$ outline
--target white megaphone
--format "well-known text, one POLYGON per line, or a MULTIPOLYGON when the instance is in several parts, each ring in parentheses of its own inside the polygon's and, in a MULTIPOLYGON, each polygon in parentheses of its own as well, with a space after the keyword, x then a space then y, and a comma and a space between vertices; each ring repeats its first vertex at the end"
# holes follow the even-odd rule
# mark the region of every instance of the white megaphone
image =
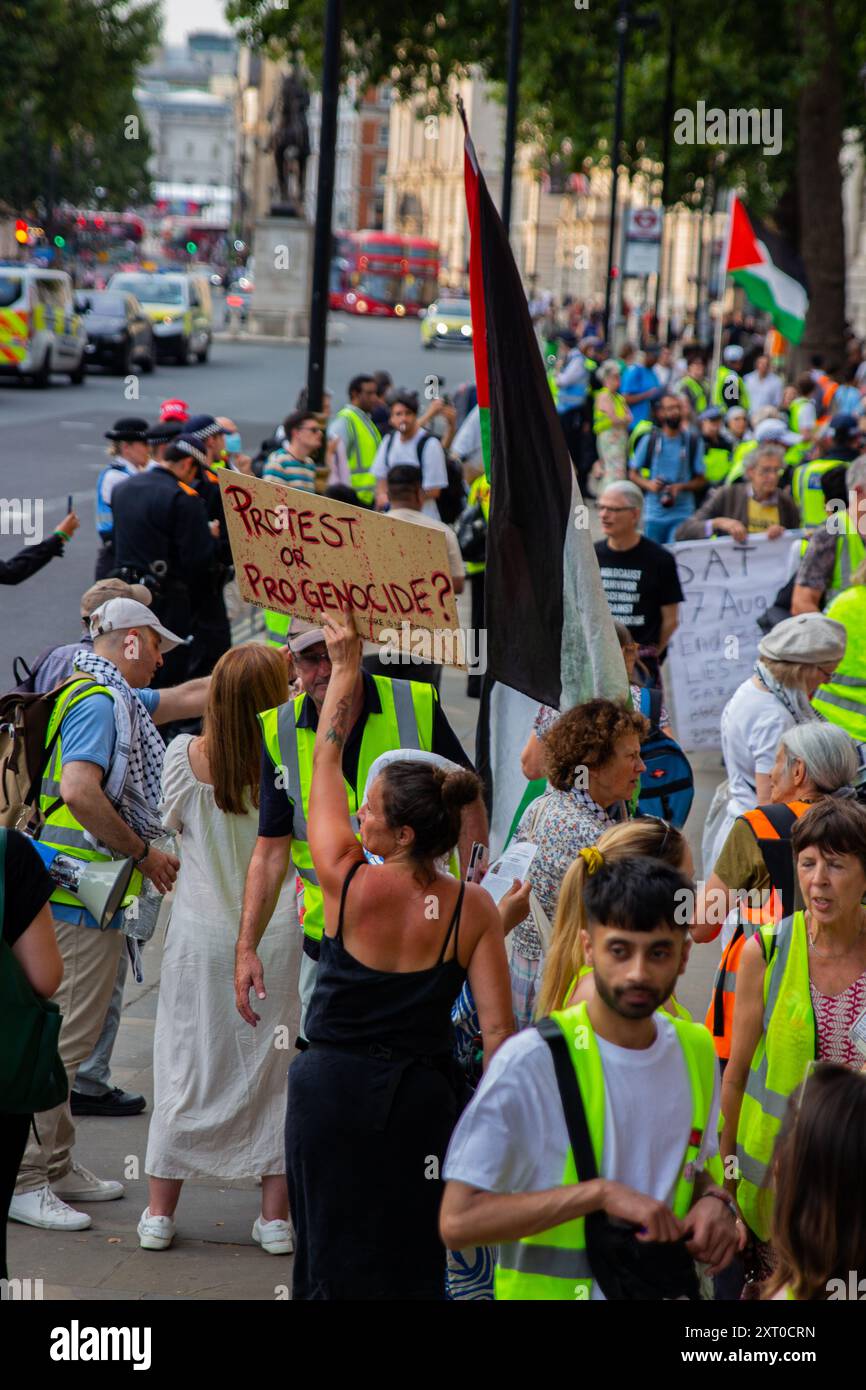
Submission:
POLYGON ((33 839, 31 842, 45 864, 51 878, 59 886, 75 895, 96 920, 100 930, 105 930, 127 897, 129 886, 134 870, 133 859, 91 861, 78 859, 33 839))

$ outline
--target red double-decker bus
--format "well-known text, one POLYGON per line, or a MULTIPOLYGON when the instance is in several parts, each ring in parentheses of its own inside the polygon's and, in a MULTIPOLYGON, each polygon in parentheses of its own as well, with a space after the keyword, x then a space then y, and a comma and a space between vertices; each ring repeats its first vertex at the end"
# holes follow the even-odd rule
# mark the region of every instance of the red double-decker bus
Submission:
POLYGON ((406 262, 403 285, 403 300, 407 314, 418 316, 437 298, 440 264, 438 243, 422 238, 404 237, 404 258, 406 262))
POLYGON ((439 264, 438 246, 434 242, 371 230, 363 230, 336 236, 331 266, 329 306, 360 315, 403 317, 420 314, 437 295, 439 264))

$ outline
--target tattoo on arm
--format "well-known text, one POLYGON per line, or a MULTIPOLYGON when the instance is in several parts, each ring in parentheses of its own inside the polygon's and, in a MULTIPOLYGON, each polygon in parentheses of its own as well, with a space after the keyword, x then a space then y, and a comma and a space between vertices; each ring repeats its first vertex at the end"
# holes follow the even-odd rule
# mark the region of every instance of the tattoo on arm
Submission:
POLYGON ((333 742, 342 750, 346 740, 351 702, 351 698, 347 696, 338 701, 332 717, 330 726, 326 734, 326 741, 333 742))

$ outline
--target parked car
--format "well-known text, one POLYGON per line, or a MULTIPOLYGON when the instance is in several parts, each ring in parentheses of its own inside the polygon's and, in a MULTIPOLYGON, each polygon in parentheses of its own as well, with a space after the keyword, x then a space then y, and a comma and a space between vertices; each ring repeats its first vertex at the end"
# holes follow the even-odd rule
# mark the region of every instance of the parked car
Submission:
POLYGON ((52 372, 68 374, 71 384, 79 385, 84 382, 86 366, 86 335, 82 318, 75 310, 71 277, 65 272, 15 264, 0 267, 0 372, 28 380, 36 387, 48 387, 52 372))
POLYGON ((465 346, 470 346, 472 341, 472 328, 470 304, 468 299, 456 299, 442 299, 429 305, 421 321, 420 330, 421 341, 424 348, 429 349, 446 342, 459 343, 465 346))
POLYGON ((87 334, 87 360, 89 365, 99 365, 124 375, 137 368, 146 373, 152 372, 155 362, 154 332, 151 322, 138 300, 132 294, 110 291, 93 291, 78 296, 77 305, 84 315, 87 334))
POLYGON ((129 293, 139 300, 153 326, 157 360, 173 359, 183 366, 189 363, 192 354, 200 363, 208 359, 213 330, 213 317, 210 285, 206 276, 179 272, 137 272, 114 274, 107 287, 110 291, 129 293))

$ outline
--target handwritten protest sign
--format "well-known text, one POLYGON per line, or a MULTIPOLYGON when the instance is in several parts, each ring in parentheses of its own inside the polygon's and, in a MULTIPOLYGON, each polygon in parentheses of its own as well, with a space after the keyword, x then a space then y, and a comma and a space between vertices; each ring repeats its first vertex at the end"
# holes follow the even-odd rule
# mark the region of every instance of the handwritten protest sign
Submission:
POLYGON ((736 545, 731 538, 679 543, 669 547, 675 558, 685 599, 680 611, 680 625, 671 641, 665 669, 665 692, 672 697, 675 711, 673 725, 679 742, 687 750, 720 747, 720 720, 722 709, 739 685, 752 674, 762 633, 757 620, 772 605, 777 592, 790 575, 791 534, 772 542, 762 535, 750 535, 745 545, 736 545))
POLYGON ((413 633, 452 634, 453 640, 436 643, 436 661, 464 665, 445 536, 435 528, 406 522, 322 496, 220 469, 218 474, 237 579, 242 597, 251 604, 319 622, 325 612, 338 613, 345 602, 353 605, 357 628, 367 640, 394 640, 409 626, 413 633))

